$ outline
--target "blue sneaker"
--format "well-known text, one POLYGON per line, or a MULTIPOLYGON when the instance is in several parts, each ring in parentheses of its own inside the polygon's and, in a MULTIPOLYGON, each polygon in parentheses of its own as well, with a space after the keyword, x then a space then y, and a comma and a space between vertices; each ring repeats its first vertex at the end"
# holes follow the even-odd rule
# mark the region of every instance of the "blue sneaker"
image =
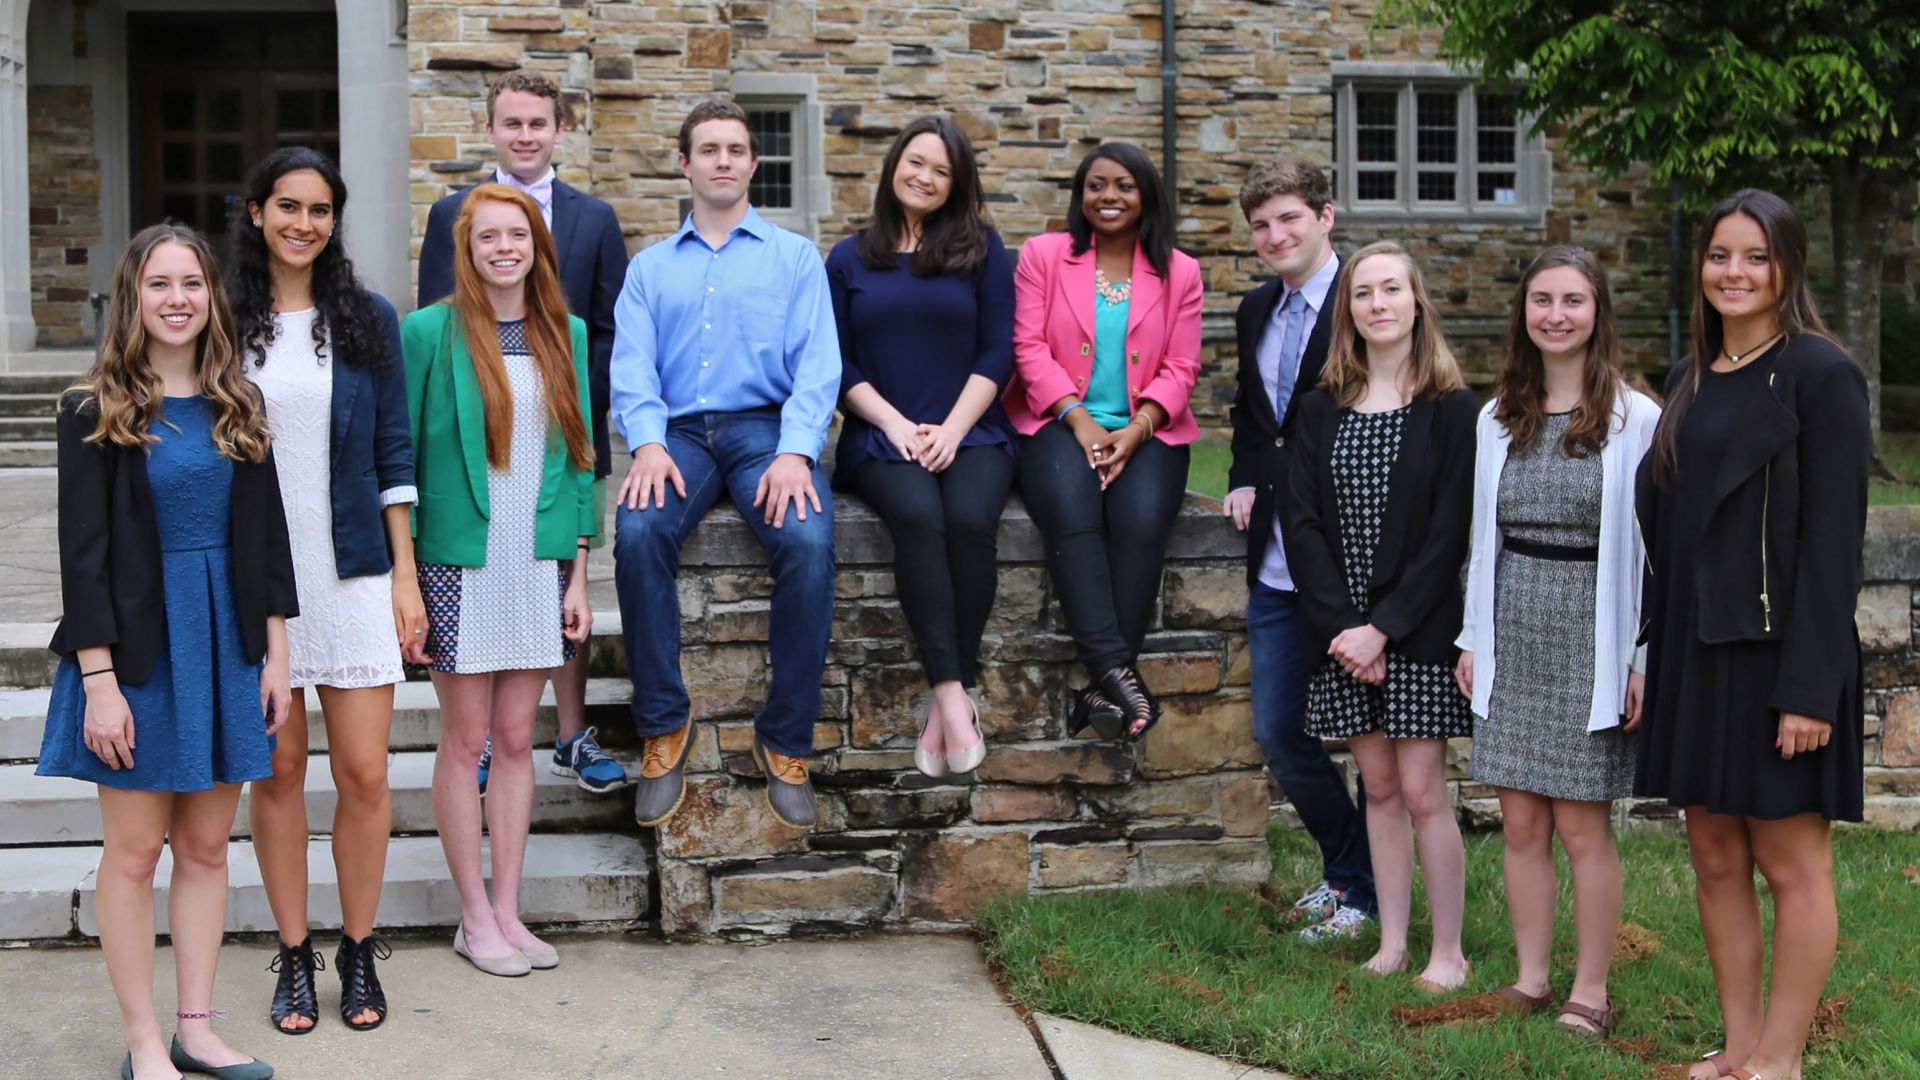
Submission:
POLYGON ((591 792, 602 793, 626 786, 630 781, 623 767, 615 760, 605 754, 596 739, 597 728, 589 727, 570 739, 557 742, 550 767, 552 774, 576 779, 579 786, 591 792))
POLYGON ((477 772, 477 781, 480 796, 484 796, 487 791, 491 760, 491 740, 489 735, 478 763, 477 772))

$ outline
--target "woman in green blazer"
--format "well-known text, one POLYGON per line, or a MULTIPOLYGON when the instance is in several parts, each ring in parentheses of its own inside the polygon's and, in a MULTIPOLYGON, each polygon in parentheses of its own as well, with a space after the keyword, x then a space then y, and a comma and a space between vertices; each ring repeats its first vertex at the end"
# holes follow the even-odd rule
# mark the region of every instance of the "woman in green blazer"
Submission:
POLYGON ((453 948, 489 974, 518 975, 559 963, 554 949, 529 933, 518 914, 518 893, 533 801, 532 729, 539 698, 549 676, 591 633, 586 581, 588 542, 599 528, 592 495, 593 448, 586 330, 581 319, 570 317, 558 280, 554 245, 533 199, 504 185, 489 182, 470 194, 454 226, 456 288, 453 297, 410 314, 402 329, 419 498, 413 520, 418 574, 428 613, 426 651, 443 718, 434 782, 436 823, 464 911, 453 948), (481 860, 482 807, 472 777, 491 733, 493 754, 486 823, 491 839, 493 898, 489 901, 481 860))

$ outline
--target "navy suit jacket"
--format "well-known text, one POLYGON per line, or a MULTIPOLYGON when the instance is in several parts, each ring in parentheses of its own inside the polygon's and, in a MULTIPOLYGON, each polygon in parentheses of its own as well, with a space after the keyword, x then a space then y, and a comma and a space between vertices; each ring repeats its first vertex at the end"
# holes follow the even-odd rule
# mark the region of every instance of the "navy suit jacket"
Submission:
MULTIPOLYGON (((596 476, 605 477, 611 472, 609 428, 607 422, 610 399, 609 365, 615 331, 614 308, 625 278, 628 257, 617 217, 610 205, 557 180, 553 184, 552 230, 559 261, 559 277, 572 314, 583 319, 588 326, 590 387, 593 412, 591 420, 596 449, 596 476)), ((452 294, 454 285, 452 227, 469 188, 442 198, 432 206, 420 253, 417 306, 423 308, 452 294)))
POLYGON ((414 485, 414 458, 398 317, 391 303, 374 293, 386 355, 359 363, 337 362, 332 379, 330 442, 330 470, 333 542, 338 576, 342 579, 386 573, 393 566, 383 516, 383 492, 414 485))

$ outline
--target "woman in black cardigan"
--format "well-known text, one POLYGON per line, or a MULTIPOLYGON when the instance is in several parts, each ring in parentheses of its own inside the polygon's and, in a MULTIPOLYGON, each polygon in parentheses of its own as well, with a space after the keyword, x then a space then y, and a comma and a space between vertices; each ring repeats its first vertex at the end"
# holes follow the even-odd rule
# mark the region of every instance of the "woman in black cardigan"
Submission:
POLYGON ((1468 549, 1476 407, 1443 335, 1417 265, 1397 244, 1382 242, 1356 252, 1336 291, 1329 353, 1321 383, 1299 406, 1283 542, 1302 600, 1308 655, 1321 657, 1308 690, 1307 727, 1321 738, 1345 738, 1361 770, 1381 929, 1380 949, 1365 967, 1387 975, 1406 968, 1415 838, 1434 923, 1432 952, 1418 984, 1435 993, 1461 986, 1471 970, 1460 945, 1464 903, 1465 851, 1445 786, 1445 739, 1471 732, 1471 713, 1452 676, 1463 606, 1459 575, 1468 549))
POLYGON ((1702 923, 1724 1015, 1726 1049, 1693 1066, 1692 1077, 1788 1077, 1798 1075, 1808 1029, 1835 954, 1837 931, 1829 822, 1863 818, 1863 699, 1854 611, 1860 586, 1871 444, 1864 375, 1827 333, 1807 291, 1805 227, 1789 204, 1769 193, 1746 189, 1720 203, 1701 224, 1690 357, 1675 368, 1667 386, 1668 406, 1640 472, 1637 503, 1647 551, 1648 677, 1636 791, 1685 808, 1702 923), (1753 873, 1757 864, 1777 903, 1770 991, 1763 1000, 1764 947, 1753 873))

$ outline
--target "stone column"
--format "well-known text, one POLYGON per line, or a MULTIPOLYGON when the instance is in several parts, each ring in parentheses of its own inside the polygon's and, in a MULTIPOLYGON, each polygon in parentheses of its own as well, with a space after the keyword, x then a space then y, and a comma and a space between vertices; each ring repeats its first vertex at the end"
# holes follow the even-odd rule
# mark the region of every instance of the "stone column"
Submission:
POLYGON ((29 0, 0 0, 0 356, 33 350, 35 342, 35 325, 31 308, 28 153, 27 148, 26 37, 29 0))
POLYGON ((402 313, 411 309, 413 294, 409 256, 410 212, 408 178, 409 83, 404 39, 399 36, 400 7, 388 0, 337 0, 338 69, 342 171, 351 195, 347 216, 347 241, 358 272, 368 287, 386 296, 402 313))

